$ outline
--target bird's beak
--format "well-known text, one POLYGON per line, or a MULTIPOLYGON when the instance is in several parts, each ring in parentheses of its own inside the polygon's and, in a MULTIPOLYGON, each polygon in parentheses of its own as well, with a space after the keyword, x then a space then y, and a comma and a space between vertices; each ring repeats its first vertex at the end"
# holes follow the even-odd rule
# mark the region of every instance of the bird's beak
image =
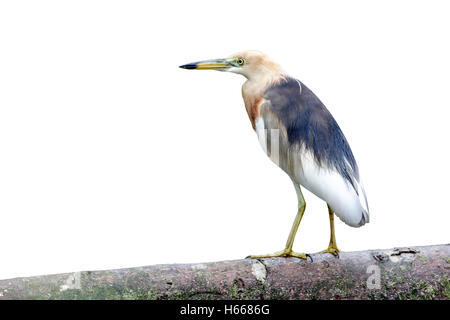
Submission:
POLYGON ((179 67, 185 69, 208 70, 219 70, 223 71, 233 66, 231 63, 232 59, 214 59, 212 60, 208 60, 190 63, 183 65, 179 67))

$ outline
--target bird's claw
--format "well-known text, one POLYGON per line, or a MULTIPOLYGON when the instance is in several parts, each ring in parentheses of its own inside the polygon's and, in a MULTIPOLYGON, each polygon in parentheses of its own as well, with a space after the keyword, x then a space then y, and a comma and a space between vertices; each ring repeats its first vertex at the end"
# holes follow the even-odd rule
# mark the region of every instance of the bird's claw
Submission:
POLYGON ((319 252, 320 253, 329 253, 338 258, 339 258, 339 254, 340 250, 336 247, 328 247, 328 248, 324 250, 319 252))
POLYGON ((285 249, 285 250, 272 254, 260 255, 256 255, 248 256, 245 258, 255 259, 266 258, 285 257, 294 257, 302 259, 307 260, 308 255, 312 261, 312 258, 307 254, 301 253, 297 253, 291 250, 289 250, 285 249))

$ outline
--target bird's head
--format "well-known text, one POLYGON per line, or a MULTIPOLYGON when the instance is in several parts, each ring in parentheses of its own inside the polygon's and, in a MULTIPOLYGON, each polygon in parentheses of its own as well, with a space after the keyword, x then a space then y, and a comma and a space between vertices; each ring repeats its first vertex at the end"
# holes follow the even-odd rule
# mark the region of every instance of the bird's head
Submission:
POLYGON ((268 58, 268 56, 258 51, 243 51, 227 58, 207 60, 190 63, 181 66, 179 67, 184 69, 207 70, 227 71, 243 75, 248 79, 278 75, 282 74, 282 70, 279 65, 268 58))

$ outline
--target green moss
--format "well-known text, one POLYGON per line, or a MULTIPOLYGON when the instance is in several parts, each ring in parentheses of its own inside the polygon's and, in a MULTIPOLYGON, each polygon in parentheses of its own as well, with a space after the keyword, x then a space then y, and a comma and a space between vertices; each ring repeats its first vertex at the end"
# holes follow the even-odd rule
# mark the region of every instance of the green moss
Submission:
POLYGON ((420 282, 414 284, 411 291, 407 296, 408 299, 421 300, 433 300, 438 292, 437 288, 431 284, 428 283, 424 281, 420 281, 420 282))
POLYGON ((439 283, 442 287, 442 292, 444 296, 448 299, 450 299, 450 277, 447 275, 446 275, 439 279, 439 283))
POLYGON ((49 300, 60 300, 58 299, 67 300, 114 300, 121 299, 122 295, 115 287, 111 286, 97 286, 99 287, 94 287, 87 290, 74 289, 70 289, 63 291, 54 291, 50 293, 49 300))
POLYGON ((234 283, 229 291, 229 295, 231 299, 239 299, 240 297, 239 287, 236 285, 234 283))
MULTIPOLYGON (((247 290, 247 294, 245 298, 246 299, 254 300, 256 299, 260 299, 264 298, 265 293, 266 294, 268 286, 267 282, 263 282, 265 283, 261 283, 256 287, 251 287, 247 290)), ((271 299, 273 298, 268 298, 271 299)))
MULTIPOLYGON (((330 279, 315 282, 309 287, 303 286, 294 293, 285 288, 270 288, 267 282, 263 283, 259 282, 254 283, 250 286, 245 284, 241 279, 236 279, 231 286, 223 288, 213 288, 201 279, 195 279, 200 284, 194 286, 198 288, 205 288, 205 291, 186 290, 170 285, 169 289, 161 293, 148 289, 147 284, 144 290, 138 289, 141 284, 133 281, 131 285, 110 285, 90 286, 84 285, 82 290, 77 289, 59 290, 60 286, 56 284, 47 291, 36 291, 39 284, 29 283, 30 292, 37 292, 37 296, 31 298, 36 299, 98 300, 185 300, 204 300, 231 299, 240 300, 271 299, 276 300, 293 299, 327 299, 331 297, 338 299, 350 299, 366 292, 369 299, 429 300, 434 299, 450 299, 450 277, 447 275, 419 281, 410 277, 408 273, 389 270, 382 272, 381 289, 371 290, 366 287, 366 283, 348 281, 353 277, 346 275, 336 275, 330 279), (129 289, 130 286, 135 289, 129 289)), ((87 284, 94 283, 88 279, 82 279, 87 284)))
POLYGON ((423 263, 423 264, 427 264, 428 262, 428 258, 422 255, 418 255, 417 257, 419 261, 423 263))
POLYGON ((168 299, 173 300, 183 300, 190 299, 190 297, 196 293, 194 290, 186 291, 174 290, 168 298, 168 299))
POLYGON ((228 293, 229 297, 234 300, 250 300, 261 299, 265 296, 267 289, 267 283, 261 283, 259 282, 257 286, 252 287, 244 288, 240 282, 236 281, 235 281, 231 287, 228 293))
POLYGON ((273 288, 269 289, 267 288, 263 297, 264 300, 282 300, 293 299, 289 295, 286 288, 277 289, 273 288))
MULTIPOLYGON (((118 287, 105 285, 103 286, 98 286, 90 288, 85 290, 75 289, 70 289, 63 291, 55 291, 51 292, 47 298, 51 300, 156 300, 157 296, 155 292, 151 290, 147 291, 136 291, 129 289, 124 290, 124 289, 118 287)), ((41 299, 44 297, 35 297, 35 299, 41 299)))
POLYGON ((330 288, 330 284, 328 280, 324 280, 322 281, 318 281, 314 283, 313 284, 310 288, 306 290, 307 298, 311 299, 312 300, 317 300, 322 298, 324 292, 328 292, 329 288, 330 288))
POLYGON ((386 280, 384 285, 385 289, 389 291, 392 290, 396 290, 401 285, 405 283, 405 279, 404 278, 400 276, 397 276, 386 280))
POLYGON ((152 290, 150 290, 146 292, 142 291, 143 292, 139 291, 127 290, 126 292, 122 293, 122 299, 127 300, 157 300, 157 293, 152 290))
POLYGON ((355 289, 355 283, 352 282, 347 279, 351 279, 353 278, 349 275, 345 275, 349 273, 353 272, 350 270, 346 270, 345 274, 336 277, 334 285, 330 286, 329 285, 330 290, 329 290, 332 295, 339 299, 344 299, 352 297, 354 289, 355 289))

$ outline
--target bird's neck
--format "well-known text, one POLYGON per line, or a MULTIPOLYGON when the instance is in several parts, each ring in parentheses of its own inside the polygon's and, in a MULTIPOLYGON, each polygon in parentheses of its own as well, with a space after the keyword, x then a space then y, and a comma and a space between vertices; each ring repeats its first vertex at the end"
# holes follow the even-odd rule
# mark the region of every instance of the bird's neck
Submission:
POLYGON ((264 93, 266 89, 270 86, 275 84, 285 79, 284 75, 280 73, 275 74, 270 74, 264 75, 257 77, 248 78, 246 82, 242 85, 242 94, 244 101, 246 110, 252 125, 252 126, 255 131, 255 123, 258 118, 260 114, 260 107, 263 101, 264 97, 264 93))

